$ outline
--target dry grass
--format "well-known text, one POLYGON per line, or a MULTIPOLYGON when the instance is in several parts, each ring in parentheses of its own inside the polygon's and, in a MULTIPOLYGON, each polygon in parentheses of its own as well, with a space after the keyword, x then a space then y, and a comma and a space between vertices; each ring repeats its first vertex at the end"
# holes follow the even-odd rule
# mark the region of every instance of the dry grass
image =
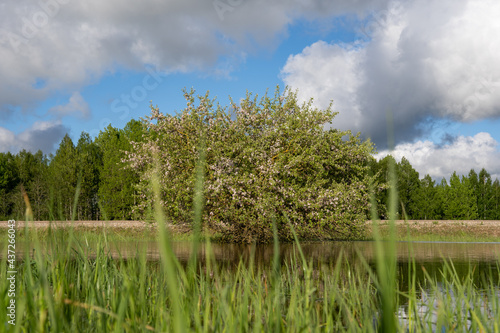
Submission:
MULTIPOLYGON (((403 238, 408 236, 408 232, 411 237, 430 235, 442 237, 460 237, 484 239, 500 239, 500 220, 411 220, 405 221, 399 219, 396 223, 396 230, 398 238, 403 238)), ((380 221, 380 228, 382 235, 388 235, 389 225, 388 221, 380 221)), ((367 234, 371 236, 372 225, 371 221, 368 221, 368 227, 367 234)))
MULTIPOLYGON (((408 234, 413 237, 425 240, 435 237, 439 240, 445 240, 449 238, 452 240, 458 240, 463 239, 468 241, 472 241, 476 238, 482 241, 500 241, 500 220, 494 220, 398 220, 396 223, 397 237, 402 240, 407 238, 408 234)), ((150 231, 154 233, 157 229, 156 223, 152 223, 141 221, 116 221, 57 221, 53 222, 45 221, 37 221, 31 222, 30 226, 40 230, 47 229, 50 225, 54 228, 66 228, 72 226, 76 229, 84 231, 99 231, 105 228, 111 231, 122 232, 142 233, 144 231, 150 231)), ((191 231, 190 225, 168 225, 171 232, 177 235, 188 235, 191 231)), ((382 236, 388 236, 389 225, 388 221, 380 221, 380 228, 382 236)), ((372 222, 367 220, 367 229, 366 234, 368 238, 371 238, 372 232, 372 222)), ((21 221, 16 221, 16 226, 21 229, 24 228, 25 222, 21 221)), ((8 227, 7 221, 0 221, 0 229, 8 227)))
MULTIPOLYGON (((87 221, 37 221, 29 222, 29 227, 40 229, 48 229, 50 225, 53 228, 67 228, 72 226, 76 229, 82 230, 99 230, 105 228, 118 231, 121 230, 127 230, 144 231, 149 230, 153 231, 157 229, 157 224, 148 222, 140 221, 121 220, 105 221, 95 221, 89 220, 87 221)), ((190 228, 187 224, 180 225, 182 224, 173 225, 171 224, 167 226, 174 232, 181 233, 190 232, 190 228)), ((25 221, 16 221, 16 226, 21 229, 25 227, 25 221)), ((8 228, 7 221, 0 221, 0 228, 8 228)))

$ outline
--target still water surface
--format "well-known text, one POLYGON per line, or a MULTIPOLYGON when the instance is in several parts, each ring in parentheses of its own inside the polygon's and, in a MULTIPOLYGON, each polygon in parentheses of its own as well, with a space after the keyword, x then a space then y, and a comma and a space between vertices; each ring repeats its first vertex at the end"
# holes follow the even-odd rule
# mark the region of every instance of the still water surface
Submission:
MULTIPOLYGON (((403 292, 412 289, 411 277, 415 277, 415 284, 419 290, 419 301, 418 308, 419 316, 430 318, 433 324, 431 331, 441 331, 436 325, 436 314, 427 300, 435 291, 427 285, 429 276, 439 284, 447 285, 443 272, 452 267, 458 279, 472 279, 475 288, 474 292, 480 294, 493 287, 494 292, 500 299, 500 243, 397 242, 395 252, 398 289, 403 292)), ((300 244, 307 261, 312 264, 313 270, 326 266, 332 266, 342 257, 348 261, 351 269, 363 268, 363 259, 375 270, 376 243, 371 241, 361 242, 309 242, 300 244)), ((263 270, 271 268, 274 252, 274 245, 245 245, 212 243, 209 251, 204 243, 200 245, 199 256, 201 263, 205 262, 208 253, 217 262, 219 267, 236 268, 241 259, 248 264, 252 263, 263 270)), ((116 258, 134 258, 143 253, 152 262, 157 262, 160 258, 160 251, 157 242, 111 242, 108 248, 99 249, 97 244, 80 244, 89 257, 95 256, 97 252, 103 251, 109 256, 116 258)), ((300 266, 301 262, 296 244, 281 244, 279 250, 282 264, 293 262, 300 266)), ((188 241, 172 243, 174 253, 183 265, 189 260, 192 252, 192 243, 188 241)), ((397 315, 403 328, 408 326, 408 305, 405 297, 400 297, 397 315)), ((17 255, 22 257, 22 250, 26 246, 20 244, 17 255)), ((49 245, 43 250, 50 252, 49 245)))
MULTIPOLYGON (((424 269, 439 281, 445 262, 452 263, 459 276, 467 276, 472 269, 473 277, 478 286, 483 284, 485 274, 493 278, 496 285, 499 281, 500 243, 442 242, 396 242, 396 255, 399 283, 402 288, 408 284, 407 278, 410 265, 414 265, 417 276, 417 283, 425 283, 424 269)), ((361 255, 373 268, 375 264, 376 243, 372 241, 359 241, 357 242, 311 242, 301 243, 302 250, 307 261, 317 267, 325 265, 334 265, 341 255, 348 261, 351 266, 361 265, 361 255)), ((272 264, 274 252, 273 245, 255 245, 225 244, 211 243, 210 248, 211 257, 220 265, 228 267, 235 266, 242 260, 247 263, 252 260, 255 265, 264 269, 272 264)), ((99 250, 104 250, 106 254, 115 258, 134 258, 140 253, 145 253, 148 260, 155 261, 160 260, 160 252, 157 242, 110 242, 108 248, 99 250)), ((172 243, 174 253, 181 263, 187 262, 192 252, 192 244, 189 240, 172 243)), ((281 244, 279 250, 282 263, 288 262, 295 257, 297 263, 301 262, 296 244, 281 244)), ((82 248, 90 257, 95 256, 98 244, 88 244, 82 243, 82 248)), ((203 262, 206 258, 208 250, 205 244, 200 244, 199 260, 203 262)), ((17 255, 22 258, 25 247, 19 243, 17 255)), ((45 251, 50 252, 49 245, 45 251)))
MULTIPOLYGON (((440 281, 445 261, 452 264, 459 277, 465 277, 470 273, 478 286, 491 282, 485 280, 485 276, 493 278, 493 284, 499 284, 500 243, 442 242, 396 242, 396 256, 399 283, 403 290, 408 284, 408 271, 414 263, 416 274, 417 284, 425 284, 426 279, 423 270, 440 281)), ((360 241, 358 242, 312 242, 302 243, 301 247, 305 257, 313 266, 324 265, 333 265, 339 258, 341 254, 352 266, 361 265, 360 255, 374 268, 375 264, 376 248, 374 241, 360 241)), ((274 250, 272 245, 211 244, 211 250, 212 256, 218 263, 226 265, 237 265, 241 259, 248 263, 252 259, 256 266, 265 268, 272 264, 274 250)), ((134 256, 140 251, 146 251, 148 257, 152 260, 160 258, 158 246, 155 242, 143 242, 131 247, 129 243, 116 243, 114 249, 109 252, 113 255, 119 255, 127 257, 134 256)), ((173 251, 181 262, 186 262, 190 257, 192 250, 192 242, 173 242, 173 251)), ((300 263, 299 253, 296 244, 280 244, 280 257, 283 262, 289 262, 291 258, 296 257, 300 263)), ((207 255, 206 247, 202 246, 199 252, 199 256, 202 261, 207 255)))
MULTIPOLYGON (((500 243, 442 242, 396 242, 396 258, 398 263, 406 263, 413 258, 415 262, 420 264, 442 262, 446 260, 454 262, 465 262, 474 264, 483 263, 497 263, 500 257, 500 243)), ((341 253, 349 260, 357 260, 361 255, 369 262, 374 262, 376 250, 375 242, 369 241, 360 241, 358 242, 311 242, 301 243, 302 250, 307 260, 316 263, 329 264, 337 261, 341 253)), ((257 265, 269 265, 272 261, 274 250, 273 245, 257 245, 223 244, 211 243, 212 258, 221 263, 237 263, 242 259, 246 261, 252 258, 257 265)), ((156 242, 141 242, 132 244, 128 242, 110 244, 109 254, 113 256, 133 257, 142 251, 146 251, 147 257, 151 260, 159 259, 160 251, 156 242)), ((192 242, 185 241, 172 243, 174 253, 181 262, 188 261, 192 251, 192 242)), ((298 255, 297 244, 280 244, 280 256, 283 261, 298 255)), ((199 253, 201 260, 207 256, 207 248, 202 244, 199 253)))
MULTIPOLYGON (((406 262, 413 258, 416 263, 441 262, 446 259, 455 262, 468 262, 475 263, 486 262, 493 263, 498 261, 500 257, 500 242, 402 242, 397 242, 395 255, 398 262, 406 262)), ((316 263, 335 263, 341 253, 348 259, 357 259, 361 254, 368 262, 375 261, 376 243, 371 241, 343 242, 339 241, 335 242, 307 242, 301 243, 302 250, 307 260, 316 263)), ((212 258, 221 263, 238 263, 240 259, 248 260, 252 257, 257 265, 266 265, 271 263, 274 252, 274 245, 251 245, 210 243, 212 258)), ((132 258, 145 251, 148 260, 159 260, 160 252, 157 242, 153 241, 122 242, 116 241, 109 243, 108 247, 101 250, 113 257, 132 258)), ((192 251, 192 243, 188 241, 179 241, 172 244, 174 253, 181 262, 188 261, 192 251)), ((293 243, 280 244, 280 257, 285 260, 298 254, 297 245, 293 243)), ((84 243, 80 245, 89 256, 95 255, 98 245, 94 243, 84 243)), ((200 246, 199 255, 202 260, 207 254, 207 248, 203 242, 200 246)), ((16 254, 21 257, 26 248, 25 244, 18 244, 16 254)), ((44 249, 50 253, 50 246, 41 244, 44 249)))

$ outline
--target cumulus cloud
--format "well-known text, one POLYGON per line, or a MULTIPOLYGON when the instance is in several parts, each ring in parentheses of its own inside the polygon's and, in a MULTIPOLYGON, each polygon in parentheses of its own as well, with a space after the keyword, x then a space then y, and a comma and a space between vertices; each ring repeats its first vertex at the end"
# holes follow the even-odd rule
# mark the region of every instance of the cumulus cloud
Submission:
POLYGON ((87 103, 84 99, 79 92, 74 92, 69 99, 68 103, 64 105, 59 105, 54 107, 49 110, 49 113, 56 115, 61 118, 70 115, 79 115, 80 118, 87 119, 89 118, 91 113, 89 107, 87 103))
MULTIPOLYGON (((397 145, 391 154, 398 162, 403 156, 407 158, 410 163, 419 173, 421 178, 427 174, 435 179, 448 178, 455 170, 457 174, 467 175, 472 168, 478 173, 483 167, 491 174, 493 179, 500 178, 500 151, 498 151, 499 143, 488 133, 481 132, 473 136, 458 136, 448 144, 442 145, 438 145, 430 141, 418 141, 414 143, 405 143, 397 145)), ((374 157, 381 159, 390 153, 387 151, 382 151, 374 157)))
POLYGON ((5 128, 0 127, 0 152, 9 152, 16 153, 23 149, 34 152, 41 150, 45 153, 52 152, 56 146, 61 140, 65 134, 70 131, 59 121, 40 121, 34 123, 32 127, 16 135, 15 133, 5 128))
POLYGON ((15 140, 15 134, 11 131, 5 128, 1 127, 0 128, 0 152, 5 152, 10 151, 10 149, 14 144, 15 140))
POLYGON ((360 128, 363 120, 363 111, 357 93, 366 79, 362 67, 366 53, 364 49, 358 45, 333 45, 320 41, 304 49, 302 53, 289 58, 283 69, 285 83, 298 90, 299 96, 305 100, 311 97, 315 97, 315 105, 325 109, 333 98, 334 110, 339 111, 334 126, 342 128, 360 128))
POLYGON ((287 26, 298 17, 313 19, 350 12, 361 15, 369 10, 384 8, 386 0, 367 0, 353 1, 347 0, 328 2, 320 0, 281 0, 272 2, 261 0, 236 1, 218 0, 211 1, 177 0, 168 1, 100 0, 77 1, 61 0, 19 1, 3 1, 0 6, 0 116, 6 117, 20 108, 26 113, 56 90, 69 94, 99 79, 104 74, 119 69, 144 70, 145 65, 152 66, 167 73, 198 70, 218 72, 218 59, 225 58, 237 63, 244 60, 247 53, 255 52, 259 47, 275 47, 277 38, 286 32, 287 26))
POLYGON ((383 147, 387 145, 387 132, 394 131, 396 142, 409 142, 426 133, 426 125, 434 120, 447 119, 463 122, 468 122, 480 119, 500 117, 500 62, 496 59, 500 51, 500 3, 496 1, 450 0, 437 1, 415 0, 403 2, 392 1, 385 10, 375 12, 370 19, 361 21, 358 28, 359 40, 354 44, 340 45, 318 42, 304 49, 300 54, 290 56, 282 70, 284 82, 294 88, 298 88, 303 100, 314 96, 319 107, 326 107, 333 99, 334 109, 340 112, 334 126, 361 132, 383 147), (393 114, 394 127, 388 129, 386 120, 388 112, 393 114))

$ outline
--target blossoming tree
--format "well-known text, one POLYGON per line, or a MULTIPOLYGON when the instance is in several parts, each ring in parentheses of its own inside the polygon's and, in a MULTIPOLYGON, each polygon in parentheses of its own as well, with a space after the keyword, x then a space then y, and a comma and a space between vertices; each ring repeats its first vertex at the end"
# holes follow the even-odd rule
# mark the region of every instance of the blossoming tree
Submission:
POLYGON ((336 115, 331 109, 321 110, 312 107, 312 102, 300 104, 295 93, 287 89, 281 93, 278 87, 273 98, 266 95, 260 99, 249 94, 238 105, 231 100, 230 107, 220 107, 208 94, 195 98, 194 91, 186 92, 187 108, 175 115, 162 114, 157 107, 151 106, 151 115, 142 120, 147 132, 144 142, 135 143, 127 158, 132 168, 140 172, 139 197, 135 212, 144 218, 153 198, 151 182, 152 173, 157 172, 160 180, 161 203, 172 223, 192 222, 195 170, 201 151, 204 156, 204 203, 202 217, 204 227, 221 234, 224 240, 238 242, 265 242, 273 239, 273 223, 276 224, 280 240, 292 239, 291 224, 302 239, 334 238, 339 239, 354 239, 362 237, 368 204, 368 163, 374 148, 371 142, 362 140, 351 132, 325 128, 325 124, 330 124, 336 115))

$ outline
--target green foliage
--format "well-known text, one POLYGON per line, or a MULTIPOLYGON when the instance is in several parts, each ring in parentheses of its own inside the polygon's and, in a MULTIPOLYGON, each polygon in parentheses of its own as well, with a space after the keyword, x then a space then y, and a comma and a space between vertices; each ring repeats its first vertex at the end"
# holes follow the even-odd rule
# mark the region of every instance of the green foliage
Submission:
POLYGON ((135 193, 134 186, 138 181, 138 175, 133 171, 126 168, 126 163, 122 161, 126 158, 125 151, 130 150, 132 146, 131 141, 141 142, 142 138, 142 123, 132 119, 123 130, 114 128, 110 125, 96 137, 96 142, 100 149, 102 156, 102 164, 100 168, 101 177, 98 192, 99 202, 107 219, 113 220, 118 219, 126 220, 132 218, 132 210, 135 200, 135 193))
POLYGON ((48 212, 46 204, 48 194, 47 185, 48 173, 47 166, 48 162, 46 157, 40 150, 34 154, 26 150, 22 150, 16 155, 8 154, 1 154, 0 159, 0 197, 2 201, 0 205, 0 219, 14 218, 17 219, 24 219, 24 215, 26 208, 21 188, 23 188, 29 197, 34 219, 40 219, 47 216, 48 212))
POLYGON ((76 149, 69 135, 65 135, 49 165, 51 177, 51 199, 52 201, 50 205, 53 219, 63 220, 70 219, 73 215, 73 199, 75 195, 78 175, 77 174, 78 161, 76 149))
MULTIPOLYGON (((414 170, 407 159, 404 157, 396 166, 397 186, 400 206, 397 210, 398 218, 404 218, 402 210, 403 206, 408 219, 422 220, 437 219, 477 219, 492 220, 500 218, 497 189, 489 174, 483 167, 479 175, 473 170, 470 171, 467 177, 460 178, 455 172, 451 175, 449 185, 445 178, 438 184, 428 175, 419 180, 418 172, 414 170)), ((370 164, 371 173, 375 175, 377 212, 382 219, 387 219, 387 203, 389 184, 388 177, 389 173, 388 168, 389 163, 396 163, 393 156, 389 155, 378 161, 373 160, 370 164)))
POLYGON ((374 184, 376 185, 375 192, 375 196, 377 211, 377 216, 383 219, 388 219, 388 210, 389 176, 389 165, 396 165, 396 160, 390 155, 388 155, 379 161, 376 161, 374 158, 370 163, 370 169, 374 177, 374 184))
POLYGON ((414 208, 412 211, 411 219, 420 219, 424 220, 433 219, 441 219, 441 214, 440 209, 443 203, 442 198, 438 190, 435 185, 435 181, 427 174, 424 178, 420 180, 420 185, 416 192, 413 196, 414 204, 414 208))
POLYGON ((26 205, 22 193, 23 187, 29 199, 35 220, 100 219, 120 220, 153 218, 149 182, 155 153, 161 162, 162 197, 170 219, 174 222, 189 222, 193 220, 192 197, 195 180, 195 165, 199 159, 200 141, 206 140, 207 165, 204 171, 207 178, 204 196, 207 200, 203 218, 205 225, 225 235, 224 239, 233 241, 272 240, 271 219, 276 217, 282 239, 292 239, 284 217, 291 219, 301 237, 317 238, 321 237, 350 238, 360 234, 359 222, 359 216, 368 210, 366 186, 372 185, 378 216, 388 220, 389 164, 394 163, 398 196, 396 212, 398 219, 441 219, 446 218, 500 220, 500 186, 483 167, 478 175, 473 169, 462 180, 455 174, 449 185, 445 178, 439 185, 428 175, 419 180, 419 174, 404 156, 399 163, 389 155, 378 161, 370 155, 373 146, 348 132, 325 130, 323 125, 332 121, 335 114, 329 110, 313 110, 310 104, 298 105, 293 93, 288 92, 259 100, 249 96, 238 106, 233 103, 227 108, 218 107, 205 95, 197 101, 192 91, 186 94, 189 106, 176 116, 162 115, 154 107, 152 116, 145 121, 131 120, 122 130, 108 126, 94 141, 87 133, 82 133, 76 147, 68 135, 63 138, 55 155, 46 156, 40 151, 34 153, 24 150, 17 153, 0 153, 0 220, 25 219, 26 205), (80 199, 73 210, 73 199, 78 188, 80 199))
POLYGON ((486 220, 494 218, 493 199, 493 194, 492 196, 493 189, 491 176, 484 168, 479 172, 478 183, 478 190, 476 194, 477 198, 478 213, 478 217, 486 220))
POLYGON ((99 187, 100 175, 101 153, 99 147, 93 142, 88 133, 82 132, 76 148, 78 159, 77 175, 80 187, 80 192, 78 200, 76 218, 79 220, 93 220, 97 219, 99 214, 98 207, 98 199, 97 195, 99 187))
POLYGON ((372 174, 373 172, 378 188, 375 194, 377 203, 378 215, 383 219, 388 219, 388 205, 390 177, 390 166, 393 165, 396 178, 396 188, 398 196, 397 204, 395 209, 396 217, 403 218, 405 213, 409 217, 417 215, 419 210, 417 194, 420 190, 421 186, 418 173, 404 156, 398 164, 392 155, 388 155, 379 161, 373 161, 370 166, 372 174))
POLYGON ((491 215, 492 219, 496 220, 500 220, 500 181, 497 179, 493 182, 492 187, 492 202, 491 207, 492 211, 493 211, 491 215))
MULTIPOLYGON (((400 206, 404 207, 404 213, 408 216, 415 216, 419 208, 415 196, 415 194, 419 192, 421 185, 418 172, 413 168, 407 159, 404 156, 396 166, 397 182, 397 192, 399 196, 400 206)), ((404 215, 401 207, 400 216, 404 215)))
POLYGON ((94 142, 87 133, 82 132, 76 147, 68 134, 63 138, 55 155, 49 158, 40 151, 34 153, 24 150, 15 155, 8 153, 0 153, 0 220, 25 218, 26 205, 21 188, 25 190, 30 203, 35 220, 66 220, 74 217, 80 220, 95 220, 101 218, 102 214, 99 207, 99 199, 111 219, 130 219, 132 207, 135 199, 133 186, 138 182, 138 175, 125 168, 125 163, 121 161, 125 156, 125 151, 131 147, 130 140, 140 141, 142 134, 142 123, 132 119, 123 130, 116 130, 110 127, 94 142), (77 205, 73 205, 73 199, 78 188, 79 193, 77 205), (113 139, 114 134, 118 139, 113 139))
POLYGON ((152 107, 152 115, 144 120, 149 132, 146 142, 135 144, 129 158, 132 168, 141 174, 137 211, 143 214, 147 212, 151 190, 150 182, 155 158, 159 160, 159 172, 162 204, 172 222, 191 222, 193 217, 192 202, 195 177, 194 169, 198 159, 200 143, 204 140, 206 147, 206 178, 204 194, 206 200, 203 215, 204 225, 221 234, 225 240, 239 242, 263 242, 273 240, 272 222, 275 218, 281 239, 291 240, 287 217, 302 238, 314 238, 323 237, 348 239, 361 237, 368 204, 367 173, 373 145, 368 141, 363 143, 358 136, 333 129, 325 130, 323 125, 331 122, 336 114, 329 109, 323 110, 312 109, 311 103, 299 105, 295 94, 287 90, 281 95, 278 88, 273 98, 265 96, 259 101, 249 93, 239 106, 233 103, 230 108, 215 107, 208 95, 198 97, 199 104, 195 106, 194 92, 185 93, 187 108, 175 116, 161 114, 157 108, 152 107))
POLYGON ((0 153, 0 220, 7 220, 14 217, 12 214, 13 210, 13 204, 11 198, 14 190, 19 182, 19 171, 16 165, 15 161, 15 157, 10 153, 0 153))
POLYGON ((450 178, 450 184, 446 191, 444 205, 444 219, 452 219, 471 220, 477 218, 477 204, 473 189, 470 184, 469 178, 465 177, 459 178, 455 171, 450 178))

